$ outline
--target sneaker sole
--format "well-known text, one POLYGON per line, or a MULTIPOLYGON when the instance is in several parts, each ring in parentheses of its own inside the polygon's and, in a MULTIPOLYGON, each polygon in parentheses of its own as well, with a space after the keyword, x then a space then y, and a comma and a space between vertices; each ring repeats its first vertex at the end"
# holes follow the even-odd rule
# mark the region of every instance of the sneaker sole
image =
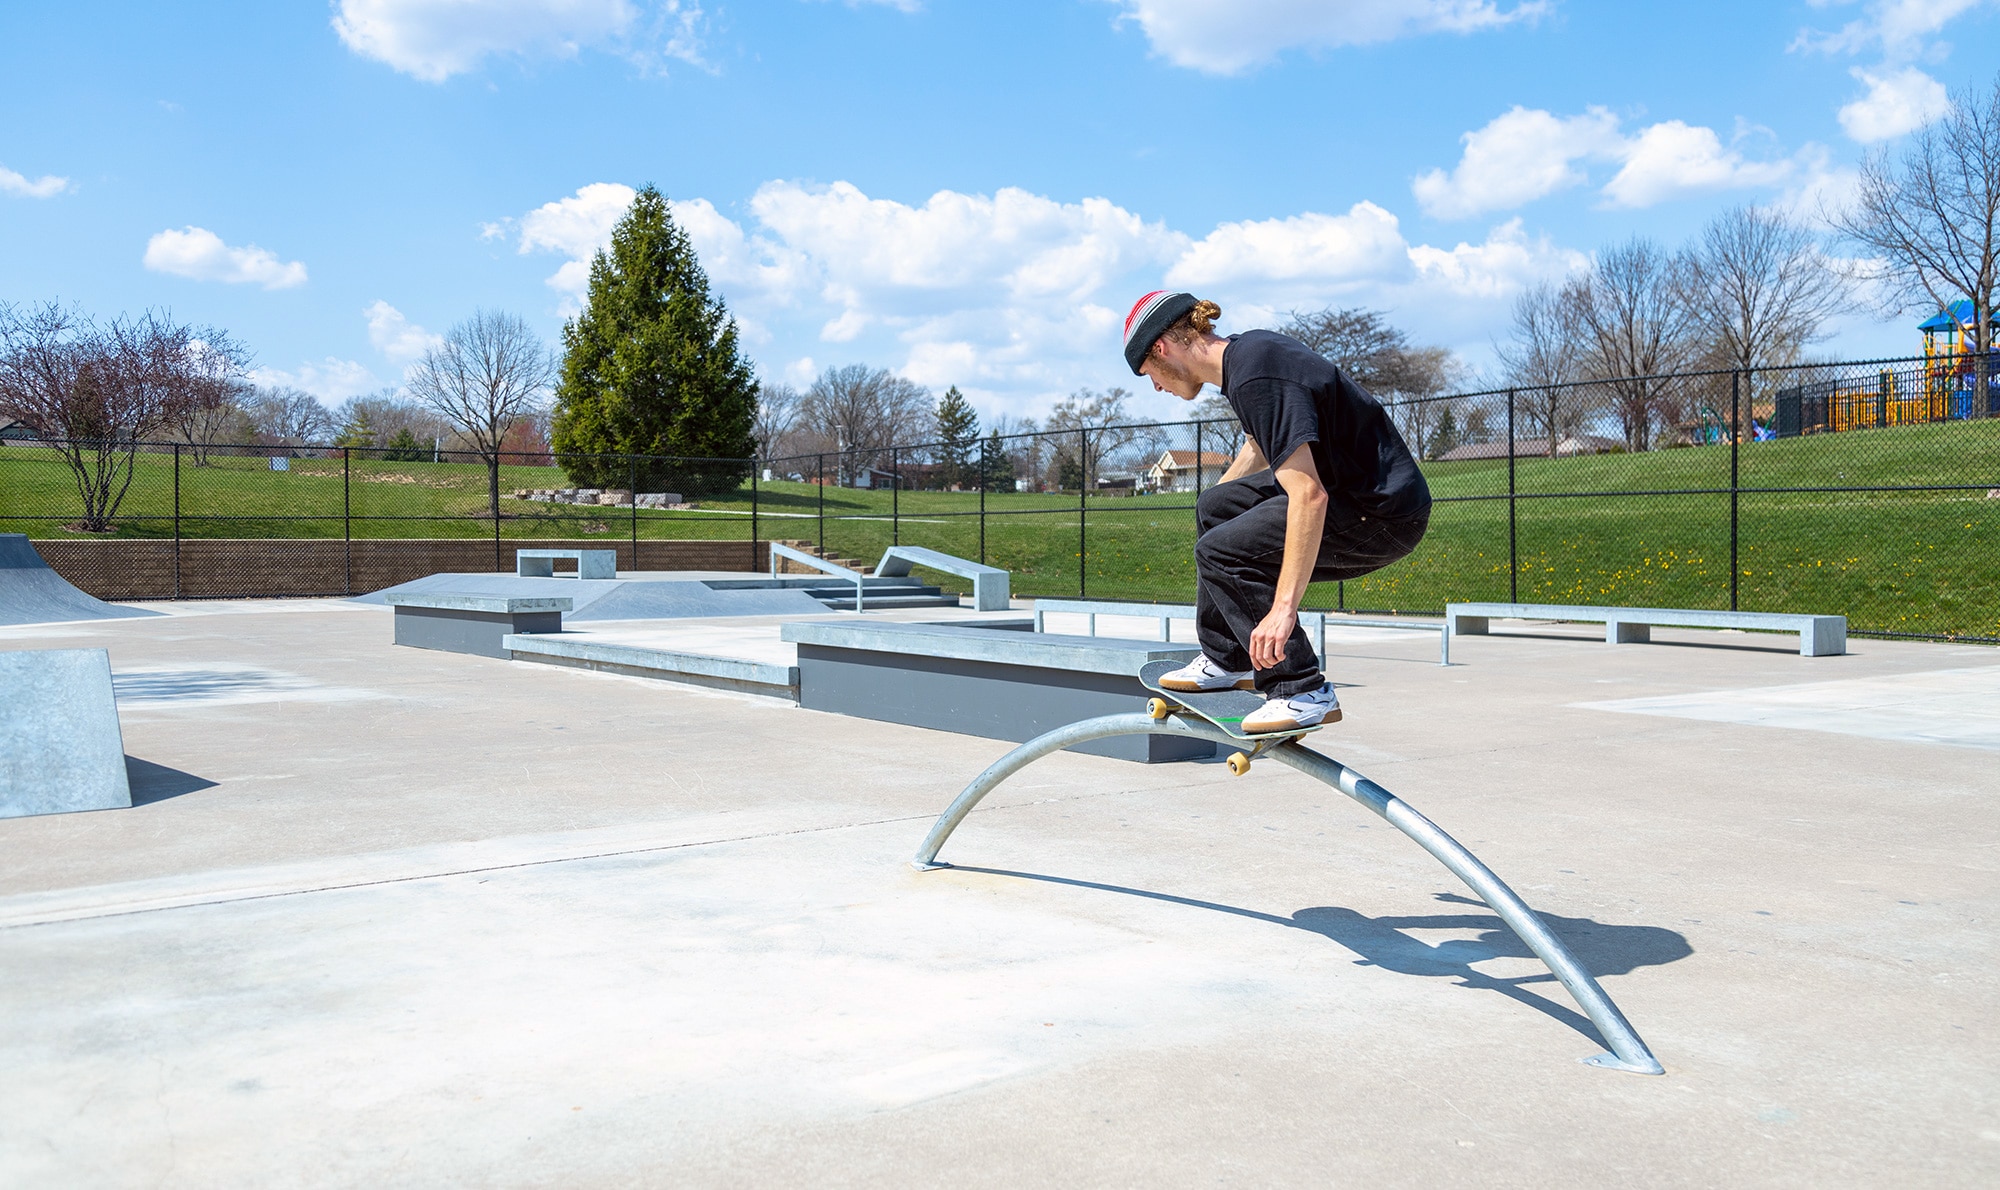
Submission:
POLYGON ((1304 725, 1289 720, 1278 724, 1252 726, 1246 722, 1240 725, 1245 734, 1251 735, 1300 730, 1310 727, 1321 726, 1341 721, 1342 715, 1340 708, 1333 708, 1316 723, 1304 725))
POLYGON ((1158 682, 1161 689, 1183 693, 1212 693, 1230 689, 1250 691, 1255 689, 1254 678, 1241 679, 1231 686, 1223 687, 1205 687, 1195 683, 1178 683, 1163 678, 1158 682))

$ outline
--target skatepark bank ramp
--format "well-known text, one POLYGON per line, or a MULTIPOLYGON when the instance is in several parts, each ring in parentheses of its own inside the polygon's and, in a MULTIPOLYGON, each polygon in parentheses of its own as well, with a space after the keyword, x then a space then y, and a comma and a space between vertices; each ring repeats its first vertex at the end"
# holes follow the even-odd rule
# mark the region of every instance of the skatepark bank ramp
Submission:
POLYGON ((0 534, 0 626, 151 616, 161 613, 107 603, 82 592, 49 567, 25 534, 0 534))

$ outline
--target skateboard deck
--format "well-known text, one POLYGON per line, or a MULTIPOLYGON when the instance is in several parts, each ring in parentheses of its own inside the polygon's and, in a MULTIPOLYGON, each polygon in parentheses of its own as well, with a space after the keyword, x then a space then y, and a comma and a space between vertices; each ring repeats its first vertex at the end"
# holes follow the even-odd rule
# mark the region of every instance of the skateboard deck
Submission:
POLYGON ((1169 691, 1158 684, 1161 676, 1181 667, 1182 663, 1170 661, 1148 662, 1139 673, 1141 684, 1160 695, 1169 704, 1181 708, 1210 723, 1237 739, 1253 743, 1287 739, 1319 730, 1321 725, 1283 731, 1246 733, 1241 726, 1242 719, 1263 705, 1265 698, 1253 691, 1231 689, 1207 692, 1169 691))

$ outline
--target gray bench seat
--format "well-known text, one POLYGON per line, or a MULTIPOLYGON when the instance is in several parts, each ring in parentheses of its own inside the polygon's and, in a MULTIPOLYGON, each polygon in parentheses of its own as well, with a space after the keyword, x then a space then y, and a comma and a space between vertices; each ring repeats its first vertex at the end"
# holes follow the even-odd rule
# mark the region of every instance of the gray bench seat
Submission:
MULTIPOLYGON (((782 638, 796 644, 800 707, 1021 743, 1054 728, 1100 715, 1140 710, 1148 697, 1136 674, 1150 660, 1189 660, 1200 650, 1196 645, 1032 633, 1032 621, 1025 618, 970 625, 808 621, 783 625, 782 638)), ((1074 750, 1149 763, 1211 757, 1213 744, 1186 737, 1128 736, 1078 745, 1074 750)))
POLYGON ((517 577, 555 577, 554 563, 558 560, 574 560, 577 567, 574 575, 580 579, 614 579, 616 575, 616 551, 609 549, 516 549, 517 577))
POLYGON ((985 565, 923 547, 896 545, 886 550, 874 572, 876 577, 907 577, 913 566, 920 566, 972 580, 974 608, 979 611, 1004 611, 1010 609, 1010 588, 1009 571, 985 565))
POLYGON ((569 597, 526 597, 443 591, 390 593, 385 600, 395 611, 394 644, 507 659, 512 656, 503 639, 515 633, 561 633, 563 614, 572 610, 573 602, 569 597))
POLYGON ((1845 652, 1846 626, 1845 616, 1796 613, 1783 613, 1491 602, 1448 603, 1446 618, 1452 635, 1487 635, 1491 618, 1555 621, 1604 622, 1607 643, 1642 643, 1650 640, 1650 627, 1659 626, 1757 630, 1799 634, 1801 656, 1837 656, 1845 652))

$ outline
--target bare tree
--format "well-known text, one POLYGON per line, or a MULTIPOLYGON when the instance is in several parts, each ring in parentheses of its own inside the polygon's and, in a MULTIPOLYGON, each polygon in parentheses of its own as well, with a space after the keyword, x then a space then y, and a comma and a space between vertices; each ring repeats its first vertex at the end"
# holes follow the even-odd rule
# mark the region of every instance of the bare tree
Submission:
POLYGON ((347 398, 332 415, 343 435, 353 439, 342 444, 351 447, 377 446, 380 452, 367 456, 390 461, 416 461, 420 449, 422 458, 429 458, 435 442, 453 434, 452 428, 437 413, 391 386, 371 394, 347 398), (360 441, 371 433, 373 442, 360 441), (352 433, 365 427, 368 434, 352 433))
POLYGON ((838 456, 838 476, 841 483, 851 483, 863 467, 880 466, 878 455, 894 445, 920 437, 931 416, 932 406, 928 390, 888 371, 858 364, 824 370, 800 400, 799 425, 810 433, 822 449, 829 446, 838 456))
POLYGON ((1073 479, 1082 490, 1092 489, 1106 459, 1134 442, 1138 431, 1130 425, 1126 405, 1132 394, 1120 386, 1101 392, 1087 388, 1078 390, 1053 408, 1043 423, 1045 432, 1055 435, 1050 442, 1051 461, 1057 470, 1057 487, 1068 487, 1073 479))
POLYGON ((1363 387, 1378 393, 1396 386, 1390 378, 1401 362, 1400 356, 1411 347, 1406 334, 1388 323, 1382 312, 1357 307, 1351 308, 1329 308, 1315 312, 1292 311, 1278 332, 1293 337, 1338 366, 1363 387))
POLYGON ((1898 312, 1920 302, 1945 310, 1956 300, 1971 300, 1974 380, 1973 417, 1989 416, 1989 368, 1996 287, 2000 287, 2000 77, 1983 102, 1969 94, 1957 96, 1947 117, 1915 134, 1898 160, 1891 162, 1886 152, 1869 157, 1861 167, 1859 188, 1851 208, 1829 217, 1834 226, 1879 263, 1871 275, 1887 286, 1898 312))
POLYGON ((1697 346, 1695 315, 1686 302, 1685 259, 1670 254, 1650 239, 1637 237, 1603 252, 1590 273, 1572 280, 1563 288, 1563 305, 1587 335, 1589 369, 1602 377, 1629 450, 1650 450, 1657 425, 1678 420, 1683 411, 1677 407, 1679 388, 1655 378, 1684 368, 1697 346))
POLYGON ((766 383, 759 387, 756 410, 752 426, 752 435, 756 453, 767 460, 789 450, 788 440, 799 419, 801 396, 791 385, 766 383))
POLYGON ((1798 361, 1807 345, 1825 338, 1825 323, 1852 305, 1849 273, 1829 260, 1805 225, 1774 209, 1739 205, 1709 222, 1687 260, 1685 299, 1716 356, 1730 368, 1742 371, 1738 410, 1731 415, 1748 424, 1756 369, 1790 365, 1798 361))
POLYGON ((1554 457, 1563 438, 1578 433, 1593 411, 1588 389, 1564 387, 1582 378, 1588 353, 1582 330, 1566 305, 1561 290, 1545 281, 1519 294, 1514 301, 1508 338, 1494 346, 1508 385, 1515 390, 1515 409, 1532 435, 1546 440, 1546 455, 1554 457))
POLYGON ((266 446, 281 446, 294 456, 299 449, 329 442, 338 428, 332 413, 314 395, 292 387, 281 386, 257 390, 247 403, 246 410, 255 431, 266 446))
POLYGON ((502 312, 477 310, 471 318, 452 327, 441 344, 427 351, 411 372, 407 386, 412 396, 455 428, 488 465, 490 514, 498 520, 500 451, 507 433, 517 420, 541 408, 556 377, 559 362, 520 317, 502 312))
POLYGON ((0 412, 36 424, 45 442, 68 464, 84 508, 80 527, 87 532, 105 532, 133 481, 135 453, 143 441, 170 429, 206 394, 239 376, 248 354, 222 331, 174 323, 164 312, 121 318, 100 326, 74 310, 52 302, 26 309, 0 305, 0 412))

